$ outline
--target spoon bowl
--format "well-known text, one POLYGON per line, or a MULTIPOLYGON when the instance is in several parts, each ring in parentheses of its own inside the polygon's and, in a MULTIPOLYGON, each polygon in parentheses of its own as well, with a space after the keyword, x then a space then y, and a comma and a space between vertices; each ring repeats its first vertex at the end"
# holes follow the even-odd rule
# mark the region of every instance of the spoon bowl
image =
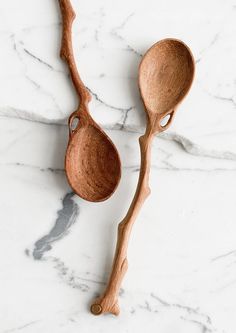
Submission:
POLYGON ((176 107, 183 99, 189 90, 193 81, 194 71, 194 62, 192 54, 189 48, 181 41, 174 39, 165 39, 158 42, 151 47, 144 56, 139 69, 139 85, 141 96, 148 114, 165 115, 174 110, 176 107))
POLYGON ((109 138, 105 133, 93 125, 79 127, 73 135, 68 146, 65 161, 65 167, 68 181, 73 190, 82 198, 88 201, 97 202, 105 200, 114 192, 119 182, 121 174, 120 163, 118 152, 109 138))

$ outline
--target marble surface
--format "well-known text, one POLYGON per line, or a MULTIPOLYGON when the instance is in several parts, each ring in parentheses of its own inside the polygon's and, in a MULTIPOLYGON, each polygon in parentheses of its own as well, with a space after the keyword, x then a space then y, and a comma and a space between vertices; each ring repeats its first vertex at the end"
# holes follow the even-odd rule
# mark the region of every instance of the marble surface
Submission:
POLYGON ((177 333, 236 333, 236 235, 235 231, 236 165, 236 43, 236 2, 232 0, 187 1, 159 0, 133 1, 83 0, 71 1, 78 16, 73 27, 73 40, 77 64, 83 79, 93 96, 90 106, 91 113, 107 132, 119 149, 123 167, 122 179, 117 191, 109 201, 97 204, 86 202, 73 194, 66 181, 63 164, 68 134, 66 123, 69 114, 75 109, 77 102, 66 67, 59 58, 61 20, 57 1, 36 0, 6 1, 0 0, 0 88, 0 180, 0 217, 0 333, 20 332, 24 333, 125 332, 144 332, 177 333), (119 317, 107 316, 94 317, 88 311, 91 300, 103 290, 110 272, 116 237, 116 226, 125 214, 133 196, 139 171, 139 155, 138 138, 145 128, 145 118, 137 87, 137 69, 142 55, 151 44, 164 37, 179 37, 192 48, 196 61, 196 78, 190 94, 180 107, 172 128, 154 140, 150 183, 152 191, 134 227, 129 250, 129 270, 125 278, 120 295, 121 313, 119 317))

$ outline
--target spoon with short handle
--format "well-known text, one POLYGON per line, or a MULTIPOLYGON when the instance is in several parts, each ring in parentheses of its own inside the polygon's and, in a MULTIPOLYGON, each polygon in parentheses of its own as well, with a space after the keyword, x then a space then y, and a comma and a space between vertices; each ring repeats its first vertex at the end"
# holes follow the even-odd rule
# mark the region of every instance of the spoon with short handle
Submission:
POLYGON ((190 50, 182 41, 174 39, 165 39, 156 43, 147 51, 142 60, 139 69, 139 88, 147 116, 147 124, 145 134, 139 138, 141 157, 141 166, 137 188, 132 202, 127 214, 118 227, 118 232, 116 250, 114 258, 112 270, 107 287, 103 295, 94 301, 91 307, 91 312, 96 315, 104 313, 111 313, 115 315, 119 314, 118 296, 121 284, 128 267, 127 254, 128 243, 132 227, 143 203, 150 193, 149 180, 151 149, 151 145, 154 135, 160 133, 168 128, 172 122, 177 107, 187 94, 191 86, 193 80, 195 67, 193 56, 190 50), (168 122, 162 126, 162 122, 168 116, 168 122))

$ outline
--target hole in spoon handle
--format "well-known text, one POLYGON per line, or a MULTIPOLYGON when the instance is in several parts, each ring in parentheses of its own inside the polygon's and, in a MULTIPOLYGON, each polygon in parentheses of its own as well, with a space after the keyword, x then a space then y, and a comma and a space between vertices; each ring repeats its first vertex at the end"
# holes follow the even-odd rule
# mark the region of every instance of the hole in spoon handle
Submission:
POLYGON ((84 126, 89 124, 93 124, 93 121, 89 114, 88 108, 87 104, 83 103, 79 106, 79 109, 78 109, 71 114, 68 121, 70 138, 76 131, 77 131, 79 127, 84 126))
POLYGON ((69 134, 71 138, 72 136, 76 131, 79 125, 80 119, 79 113, 76 110, 74 113, 73 112, 69 118, 68 124, 69 126, 69 134))
POLYGON ((160 130, 163 131, 167 129, 171 124, 172 123, 175 112, 175 110, 172 110, 172 111, 165 114, 159 119, 158 125, 160 130))

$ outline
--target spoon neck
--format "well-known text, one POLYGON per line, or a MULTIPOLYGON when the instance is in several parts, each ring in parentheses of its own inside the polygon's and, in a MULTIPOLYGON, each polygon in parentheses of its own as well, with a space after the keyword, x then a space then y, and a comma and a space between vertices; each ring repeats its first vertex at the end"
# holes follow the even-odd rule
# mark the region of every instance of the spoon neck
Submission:
POLYGON ((63 60, 67 63, 73 84, 77 94, 80 99, 80 103, 88 103, 91 99, 91 95, 90 93, 82 81, 78 72, 72 46, 72 25, 74 20, 76 16, 72 6, 69 0, 59 0, 60 10, 61 8, 62 22, 62 35, 60 55, 63 60))
POLYGON ((77 110, 75 112, 76 117, 79 118, 81 124, 83 123, 84 125, 88 124, 93 123, 93 120, 91 116, 90 115, 88 105, 88 101, 81 101, 79 105, 77 110))
POLYGON ((172 123, 173 121, 176 110, 176 108, 173 109, 160 114, 156 114, 151 112, 148 112, 147 119, 147 125, 145 135, 151 135, 158 134, 168 129, 172 123))
POLYGON ((144 132, 143 138, 145 138, 145 140, 151 140, 151 139, 155 134, 159 132, 159 130, 158 132, 155 125, 156 123, 156 119, 154 118, 150 118, 152 117, 148 116, 147 124, 145 134, 144 132))

